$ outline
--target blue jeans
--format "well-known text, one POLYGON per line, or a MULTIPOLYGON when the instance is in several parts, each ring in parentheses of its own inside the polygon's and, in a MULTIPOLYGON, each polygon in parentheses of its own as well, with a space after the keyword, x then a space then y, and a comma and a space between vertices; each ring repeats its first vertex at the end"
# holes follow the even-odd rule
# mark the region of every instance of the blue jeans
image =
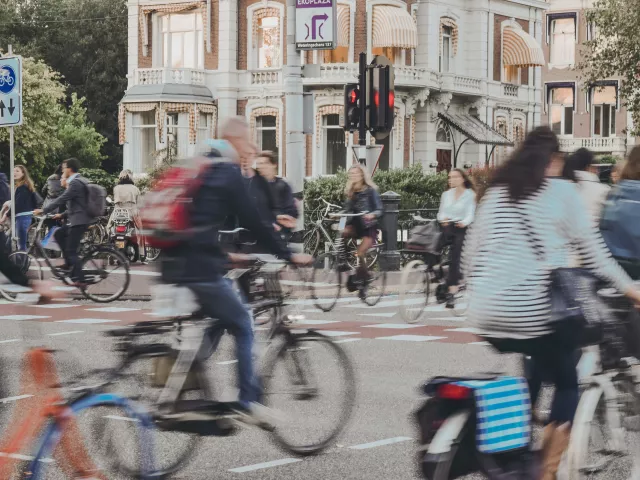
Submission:
POLYGON ((27 248, 27 233, 28 229, 32 222, 32 218, 31 214, 26 216, 22 216, 16 217, 16 231, 18 238, 18 246, 19 250, 25 251, 27 248))
MULTIPOLYGON (((260 395, 260 388, 254 373, 252 351, 254 338, 251 315, 232 286, 230 279, 221 278, 207 283, 194 283, 186 284, 195 294, 202 310, 207 316, 219 320, 230 333, 235 337, 236 345, 236 355, 238 363, 239 388, 240 386, 239 400, 245 406, 252 402, 257 401, 260 395)), ((217 339, 209 337, 212 343, 217 339)), ((205 350, 204 355, 211 354, 205 350)))

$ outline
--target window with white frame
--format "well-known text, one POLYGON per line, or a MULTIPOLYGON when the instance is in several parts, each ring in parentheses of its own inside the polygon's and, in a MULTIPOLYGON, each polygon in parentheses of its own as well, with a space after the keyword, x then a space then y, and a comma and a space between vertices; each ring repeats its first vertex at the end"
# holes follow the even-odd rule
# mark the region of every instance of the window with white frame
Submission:
POLYGON ((212 114, 205 113, 199 112, 198 116, 197 133, 197 145, 200 147, 204 146, 206 141, 210 138, 211 134, 212 118, 212 114))
POLYGON ((445 73, 450 71, 451 62, 452 54, 453 47, 452 46, 453 28, 449 26, 443 26, 441 36, 442 34, 442 48, 440 53, 439 66, 439 71, 445 73))
POLYGON ((576 39, 576 17, 570 17, 568 18, 559 18, 550 20, 550 63, 557 65, 571 65, 575 64, 576 39))
POLYGON ((276 117, 272 115, 266 115, 256 117, 256 143, 260 151, 272 151, 277 159, 278 158, 277 135, 277 124, 276 117))
POLYGON ((573 135, 574 92, 572 87, 557 87, 551 89, 549 107, 549 122, 554 133, 558 135, 573 135))
POLYGON ((280 49, 279 28, 280 18, 272 16, 270 17, 263 17, 257 20, 259 22, 256 29, 256 33, 258 37, 256 41, 257 49, 257 67, 261 69, 264 68, 276 68, 280 67, 280 49))
POLYGON ((155 114, 155 110, 147 112, 133 113, 132 123, 135 143, 137 147, 137 153, 141 161, 141 168, 145 171, 155 167, 153 154, 156 150, 156 134, 157 132, 155 114))
POLYGON ((410 65, 413 60, 413 56, 412 53, 414 49, 407 49, 395 47, 377 47, 372 49, 372 55, 382 55, 389 59, 393 64, 399 66, 403 66, 410 65))
POLYGON ((347 148, 345 144, 345 132, 339 123, 339 114, 329 114, 323 116, 323 122, 322 126, 323 130, 324 146, 324 156, 325 174, 335 174, 340 169, 346 169, 347 148))
POLYGON ((188 118, 188 113, 167 113, 165 125, 166 127, 166 148, 171 149, 178 158, 185 158, 188 154, 189 133, 188 118))
POLYGON ((161 17, 162 51, 163 66, 170 68, 179 68, 204 69, 204 45, 203 22, 202 14, 198 12, 194 13, 187 13, 164 15, 161 17))
POLYGON ((615 86, 596 86, 591 89, 591 93, 592 97, 591 101, 592 107, 591 115, 592 119, 592 132, 593 136, 602 137, 606 137, 615 136, 616 132, 616 124, 615 120, 616 114, 617 94, 615 86))
POLYGON ((521 71, 520 67, 512 65, 504 66, 503 81, 506 83, 517 85, 521 85, 521 71))

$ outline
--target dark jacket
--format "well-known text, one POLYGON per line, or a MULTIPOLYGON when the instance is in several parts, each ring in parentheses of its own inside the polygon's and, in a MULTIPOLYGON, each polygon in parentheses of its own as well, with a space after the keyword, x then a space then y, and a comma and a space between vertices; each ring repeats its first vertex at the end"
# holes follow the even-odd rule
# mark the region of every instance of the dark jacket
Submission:
POLYGON ((30 212, 39 207, 40 199, 38 195, 35 191, 30 191, 26 185, 22 185, 17 187, 15 193, 15 202, 16 214, 26 212, 30 212))
POLYGON ((266 224, 273 225, 275 222, 275 202, 268 181, 257 172, 253 177, 243 177, 245 185, 249 195, 253 200, 257 207, 261 217, 266 224))
MULTIPOLYGON (((63 194, 65 190, 62 186, 59 176, 54 174, 47 178, 47 182, 43 191, 45 198, 43 205, 43 207, 46 207, 63 194)), ((57 212, 51 212, 56 213, 61 210, 57 208, 57 212)))
POLYGON ((3 204, 11 199, 10 186, 7 178, 4 173, 0 173, 0 209, 3 204))
POLYGON ((276 177, 274 181, 268 182, 274 202, 274 215, 288 215, 298 219, 299 213, 294 200, 292 189, 286 181, 280 177, 276 177))
POLYGON ((77 176, 69 183, 66 191, 43 209, 44 213, 48 214, 54 212, 61 206, 66 204, 66 214, 70 226, 87 225, 91 223, 94 219, 89 214, 86 207, 88 191, 88 183, 87 179, 81 176, 77 176))
POLYGON ((289 259, 291 254, 274 230, 261 219, 257 206, 246 190, 240 169, 235 163, 219 161, 208 168, 204 174, 203 183, 193 199, 190 220, 192 227, 205 227, 202 231, 195 234, 182 244, 176 247, 164 250, 161 265, 162 281, 176 284, 207 282, 218 280, 225 270, 226 256, 219 245, 218 233, 228 217, 237 216, 240 224, 251 231, 258 243, 283 259, 289 259))
POLYGON ((602 235, 612 254, 630 274, 634 279, 638 278, 640 271, 640 181, 622 180, 611 191, 603 208, 600 226, 602 235), (634 272, 629 271, 630 266, 635 266, 634 272))
POLYGON ((5 252, 0 251, 0 272, 12 283, 24 286, 28 286, 29 280, 27 276, 23 273, 22 268, 18 267, 13 261, 11 261, 5 252))
POLYGON ((374 189, 367 186, 364 190, 354 193, 352 197, 348 199, 345 205, 345 210, 349 213, 358 213, 367 212, 374 215, 376 218, 375 220, 367 223, 367 226, 372 226, 376 224, 378 219, 382 216, 382 202, 378 192, 374 189))

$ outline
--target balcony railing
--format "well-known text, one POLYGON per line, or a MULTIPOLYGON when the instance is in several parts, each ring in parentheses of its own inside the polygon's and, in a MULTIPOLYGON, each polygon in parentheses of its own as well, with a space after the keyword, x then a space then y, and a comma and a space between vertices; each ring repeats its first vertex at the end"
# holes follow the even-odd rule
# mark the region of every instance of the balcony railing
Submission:
POLYGON ((503 95, 505 96, 514 97, 518 97, 519 89, 520 88, 516 85, 510 84, 503 84, 503 95))
POLYGON ((626 137, 609 137, 605 138, 597 137, 589 137, 585 138, 560 138, 560 149, 564 152, 572 152, 580 148, 586 148, 594 152, 598 153, 621 152, 625 152, 626 148, 626 137))
POLYGON ((251 76, 251 81, 250 79, 252 85, 275 85, 280 84, 280 71, 271 70, 259 70, 250 72, 251 76))
POLYGON ((200 70, 176 68, 150 68, 148 69, 137 69, 135 73, 135 81, 136 85, 149 85, 174 84, 205 85, 205 70, 200 70))

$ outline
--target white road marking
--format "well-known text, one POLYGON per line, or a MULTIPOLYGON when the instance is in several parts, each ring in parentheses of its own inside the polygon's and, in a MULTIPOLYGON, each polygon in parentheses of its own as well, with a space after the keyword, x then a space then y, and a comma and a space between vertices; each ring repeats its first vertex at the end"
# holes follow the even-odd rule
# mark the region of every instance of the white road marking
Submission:
POLYGON ((43 319, 50 318, 50 316, 28 315, 8 315, 4 316, 0 316, 0 320, 30 320, 43 319))
POLYGON ((138 422, 138 420, 133 418, 120 416, 114 415, 105 415, 104 418, 121 421, 133 422, 134 423, 138 422))
POLYGON ((285 458, 283 459, 266 462, 256 464, 243 467, 234 468, 227 471, 235 473, 244 473, 257 470, 285 465, 302 461, 301 459, 297 458, 285 458))
POLYGON ((318 325, 336 323, 340 323, 340 321, 322 320, 315 320, 306 319, 302 320, 299 320, 293 323, 296 323, 294 324, 311 325, 318 325))
POLYGON ((334 343, 343 343, 356 342, 362 340, 359 338, 349 338, 347 339, 335 340, 334 343))
MULTIPOLYGON (((287 304, 290 305, 314 305, 316 301, 317 300, 311 299, 303 299, 305 300, 300 300, 288 301, 287 304)), ((352 302, 358 300, 360 300, 356 297, 344 297, 346 298, 341 298, 337 299, 338 304, 339 303, 343 303, 352 302)), ((360 304, 359 302, 358 306, 362 306, 361 302, 360 304)), ((327 300, 325 299, 321 299, 321 301, 323 300, 327 300)), ((312 311, 316 311, 318 310, 314 310, 312 311)))
POLYGON ((354 332, 334 331, 324 330, 320 330, 317 332, 330 337, 346 336, 351 335, 358 335, 361 333, 359 332, 354 332))
MULTIPOLYGON (((367 308, 377 308, 394 307, 398 307, 404 305, 409 305, 420 304, 424 302, 424 300, 419 298, 410 299, 403 301, 399 300, 395 300, 383 301, 374 306, 371 306, 367 308)), ((349 305, 343 307, 345 308, 360 308, 363 306, 360 304, 356 305, 349 305)))
POLYGON ((32 306, 36 308, 51 309, 69 308, 81 306, 80 305, 64 304, 53 303, 55 304, 36 305, 32 306))
POLYGON ((448 337, 436 336, 431 336, 409 335, 394 335, 396 336, 382 337, 377 337, 376 340, 394 340, 403 341, 420 342, 433 341, 447 338, 448 337))
POLYGON ((86 309, 87 311, 91 311, 109 313, 118 313, 123 312, 138 311, 141 309, 136 308, 114 307, 104 307, 100 308, 96 308, 86 309))
POLYGON ((234 364, 238 362, 238 360, 229 360, 227 361, 222 361, 216 362, 216 364, 221 365, 227 365, 234 364))
POLYGON ((474 328, 455 328, 453 329, 445 329, 445 331, 457 332, 470 333, 476 334, 480 331, 474 328))
POLYGON ((390 318, 395 316, 396 314, 396 312, 388 312, 384 313, 382 312, 380 313, 375 313, 357 314, 360 316, 382 317, 390 318))
POLYGON ((394 437, 392 438, 386 439, 368 443, 356 445, 348 447, 350 449, 360 450, 373 448, 381 446, 384 446, 392 444, 397 443, 413 440, 412 438, 408 437, 394 437))
POLYGON ((380 324, 368 325, 362 327, 365 328, 370 328, 391 329, 405 329, 418 328, 424 326, 422 325, 397 324, 388 323, 384 324, 380 324))
POLYGON ((68 331, 66 332, 53 333, 47 335, 49 336, 56 336, 69 335, 73 334, 84 333, 84 331, 68 331))
POLYGON ((53 289, 52 290, 68 292, 71 291, 75 291, 76 289, 76 287, 68 286, 55 286, 51 288, 53 289))
POLYGON ((81 319, 59 320, 54 322, 57 323, 81 324, 99 324, 119 322, 121 320, 109 319, 83 318, 79 318, 81 319))
MULTIPOLYGON (((0 456, 25 461, 33 461, 36 457, 19 454, 8 454, 4 452, 0 452, 0 456)), ((45 463, 50 463, 54 462, 54 460, 50 458, 43 458, 45 459, 40 459, 40 462, 45 463)))
POLYGON ((19 339, 10 339, 8 340, 4 340, 0 341, 0 344, 7 343, 11 343, 18 342, 21 340, 19 339))
POLYGON ((34 395, 30 395, 26 394, 28 395, 23 395, 8 397, 1 399, 0 398, 0 403, 7 403, 15 401, 32 397, 34 395))
POLYGON ((488 342, 484 341, 480 341, 478 342, 471 342, 467 344, 470 345, 486 346, 490 346, 492 345, 488 342))

